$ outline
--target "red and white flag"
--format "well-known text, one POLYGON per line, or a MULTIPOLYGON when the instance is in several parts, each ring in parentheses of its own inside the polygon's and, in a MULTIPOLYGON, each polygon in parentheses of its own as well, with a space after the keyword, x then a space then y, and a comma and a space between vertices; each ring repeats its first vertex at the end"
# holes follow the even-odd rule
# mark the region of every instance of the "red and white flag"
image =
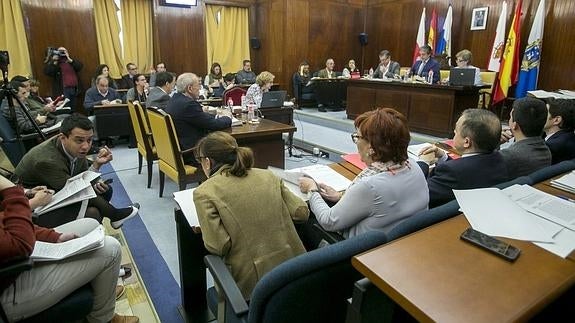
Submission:
POLYGON ((503 1, 501 13, 497 24, 496 33, 491 52, 487 69, 491 71, 498 72, 500 67, 500 62, 505 45, 505 34, 507 14, 507 5, 506 1, 503 1))
POLYGON ((419 25, 413 57, 413 63, 414 63, 418 60, 419 56, 419 52, 420 48, 426 44, 425 37, 425 21, 426 17, 425 12, 426 12, 424 7, 423 9, 419 25))

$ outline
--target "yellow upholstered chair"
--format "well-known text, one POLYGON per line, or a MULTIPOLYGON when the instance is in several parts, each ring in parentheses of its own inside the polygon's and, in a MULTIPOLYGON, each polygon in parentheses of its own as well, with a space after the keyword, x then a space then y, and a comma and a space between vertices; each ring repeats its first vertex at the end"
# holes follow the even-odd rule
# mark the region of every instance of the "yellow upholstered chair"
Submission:
POLYGON ((411 69, 411 67, 401 67, 400 70, 400 74, 401 76, 409 74, 409 73, 411 69))
POLYGON ((146 110, 148 115, 156 147, 159 160, 158 164, 160 173, 160 187, 159 196, 162 197, 164 188, 165 174, 177 183, 180 190, 185 189, 188 183, 199 182, 205 178, 203 172, 197 168, 189 165, 185 165, 182 156, 183 153, 192 153, 187 151, 181 151, 177 135, 171 116, 162 110, 156 108, 150 107, 146 110))
POLYGON ((440 81, 442 81, 449 78, 450 74, 450 70, 440 70, 440 81))
POLYGON ((480 76, 481 80, 484 85, 490 85, 490 88, 483 88, 479 90, 479 97, 478 108, 482 108, 484 109, 489 108, 492 98, 493 85, 494 85, 497 72, 487 71, 481 71, 480 76))
POLYGON ((133 128, 137 143, 138 155, 138 174, 141 174, 143 159, 145 157, 147 164, 147 188, 151 187, 153 161, 158 160, 158 158, 152 135, 148 125, 147 119, 144 115, 145 113, 140 103, 137 101, 132 102, 128 101, 128 108, 133 128))

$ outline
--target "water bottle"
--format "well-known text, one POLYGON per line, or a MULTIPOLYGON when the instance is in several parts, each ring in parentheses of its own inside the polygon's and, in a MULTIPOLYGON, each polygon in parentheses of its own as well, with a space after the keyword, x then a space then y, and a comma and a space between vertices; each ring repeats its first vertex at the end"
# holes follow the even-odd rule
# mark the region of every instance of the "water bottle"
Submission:
POLYGON ((433 82, 433 74, 434 76, 433 70, 430 70, 428 74, 428 78, 427 83, 432 84, 433 82))
POLYGON ((254 120, 255 116, 255 114, 254 105, 251 105, 251 104, 247 106, 248 111, 247 116, 248 122, 252 122, 254 120))
POLYGON ((227 102, 227 105, 230 110, 231 111, 233 107, 234 103, 232 98, 229 98, 227 102))
POLYGON ((247 96, 243 95, 241 97, 241 104, 242 110, 245 110, 246 108, 246 97, 247 96))

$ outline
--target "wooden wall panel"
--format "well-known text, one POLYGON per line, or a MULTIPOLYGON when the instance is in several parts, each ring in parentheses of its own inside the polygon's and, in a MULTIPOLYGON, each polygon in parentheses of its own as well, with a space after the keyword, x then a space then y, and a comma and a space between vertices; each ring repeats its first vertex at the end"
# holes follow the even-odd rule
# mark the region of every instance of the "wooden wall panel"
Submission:
POLYGON ((258 1, 256 13, 258 17, 256 26, 257 34, 262 40, 262 48, 255 53, 256 60, 256 73, 261 72, 260 66, 276 75, 276 82, 291 93, 291 77, 298 67, 300 62, 306 59, 309 63, 311 72, 325 67, 325 60, 330 57, 334 58, 336 70, 341 71, 345 63, 352 58, 359 62, 361 57, 361 49, 358 38, 359 33, 363 31, 365 0, 293 0, 258 1))
MULTIPOLYGON (((268 70, 276 75, 276 81, 291 92, 291 77, 302 60, 308 60, 313 71, 323 68, 326 58, 331 57, 335 59, 337 70, 341 70, 348 59, 354 58, 362 70, 378 63, 377 55, 381 49, 389 49, 402 66, 410 66, 421 9, 426 6, 428 25, 434 7, 441 18, 445 16, 450 0, 209 0, 214 4, 248 7, 250 11, 250 37, 259 37, 262 48, 250 50, 255 72, 268 70), (361 47, 357 37, 362 31, 368 33, 368 45, 361 47)), ((92 0, 21 0, 31 54, 33 74, 43 83, 42 93, 50 93, 50 79, 42 74, 42 68, 46 47, 63 45, 86 66, 80 75, 83 84, 87 86, 98 63, 98 59, 92 0)), ((202 75, 206 74, 204 2, 193 8, 176 8, 159 6, 159 0, 153 0, 154 32, 154 62, 165 61, 169 70, 178 73, 189 71, 202 75)), ((544 89, 575 88, 575 81, 568 72, 575 66, 575 50, 570 41, 575 35, 575 0, 548 0, 539 87, 544 89)), ((453 54, 465 47, 474 53, 474 64, 481 68, 486 67, 502 4, 500 0, 453 1, 453 54), (489 6, 487 26, 485 30, 473 31, 469 30, 472 9, 489 6)), ((539 0, 523 0, 522 50, 524 49, 539 0)), ((516 0, 508 0, 508 29, 511 22, 516 0)))
MULTIPOLYGON (((411 65, 411 62, 419 20, 423 7, 426 6, 426 32, 428 30, 432 12, 435 7, 438 16, 445 17, 450 1, 453 6, 452 51, 453 57, 460 49, 470 49, 473 54, 473 64, 483 69, 487 67, 489 57, 499 16, 502 10, 502 0, 474 0, 460 1, 438 0, 367 0, 367 18, 366 31, 371 42, 365 47, 365 61, 367 66, 378 62, 377 53, 382 49, 391 50, 395 59, 403 66, 411 65), (479 7, 489 7, 487 26, 485 30, 470 30, 472 10, 479 7)), ((563 88, 575 89, 575 79, 567 72, 575 67, 575 49, 569 40, 575 36, 575 0, 546 0, 546 18, 539 81, 539 87, 548 90, 563 88)), ((524 0, 521 33, 521 57, 525 47, 537 7, 541 0, 524 0)), ((517 0, 507 0, 507 32, 511 24, 517 0)))
POLYGON ((87 88, 98 64, 98 53, 95 28, 93 17, 92 1, 82 0, 54 0, 50 1, 36 0, 21 0, 32 66, 33 76, 41 81, 41 95, 50 95, 52 79, 43 73, 43 64, 48 46, 56 47, 63 46, 67 48, 72 58, 76 58, 83 63, 84 67, 79 74, 83 87, 87 88))

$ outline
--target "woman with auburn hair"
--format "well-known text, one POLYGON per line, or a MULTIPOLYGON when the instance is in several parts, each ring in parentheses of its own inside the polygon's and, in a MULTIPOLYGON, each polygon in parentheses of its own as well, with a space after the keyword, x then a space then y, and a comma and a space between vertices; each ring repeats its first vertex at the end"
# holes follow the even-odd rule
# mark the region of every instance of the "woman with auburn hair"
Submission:
POLYGON ((309 210, 305 202, 286 188, 281 179, 268 170, 253 168, 254 160, 253 153, 250 148, 238 147, 236 140, 227 132, 214 132, 201 139, 195 149, 196 157, 208 179, 195 189, 193 196, 205 246, 210 253, 223 257, 240 289, 245 299, 249 300, 252 290, 262 276, 283 261, 305 252, 304 247, 297 234, 293 221, 307 221, 309 214, 309 210))
POLYGON ((249 87, 246 94, 246 102, 249 104, 255 104, 259 108, 263 97, 263 93, 269 91, 273 83, 275 76, 271 73, 267 71, 262 71, 256 78, 256 82, 249 87))
POLYGON ((393 109, 387 108, 380 108, 364 113, 356 118, 354 124, 357 131, 350 136, 357 147, 361 160, 368 166, 354 180, 343 194, 326 185, 305 177, 299 178, 301 192, 308 193, 310 207, 320 225, 327 231, 339 231, 346 239, 371 230, 380 230, 386 232, 399 223, 419 211, 427 209, 429 198, 427 183, 422 171, 414 160, 408 159, 407 149, 410 139, 410 135, 405 116, 393 109), (328 206, 325 200, 336 204, 332 207, 328 206))

